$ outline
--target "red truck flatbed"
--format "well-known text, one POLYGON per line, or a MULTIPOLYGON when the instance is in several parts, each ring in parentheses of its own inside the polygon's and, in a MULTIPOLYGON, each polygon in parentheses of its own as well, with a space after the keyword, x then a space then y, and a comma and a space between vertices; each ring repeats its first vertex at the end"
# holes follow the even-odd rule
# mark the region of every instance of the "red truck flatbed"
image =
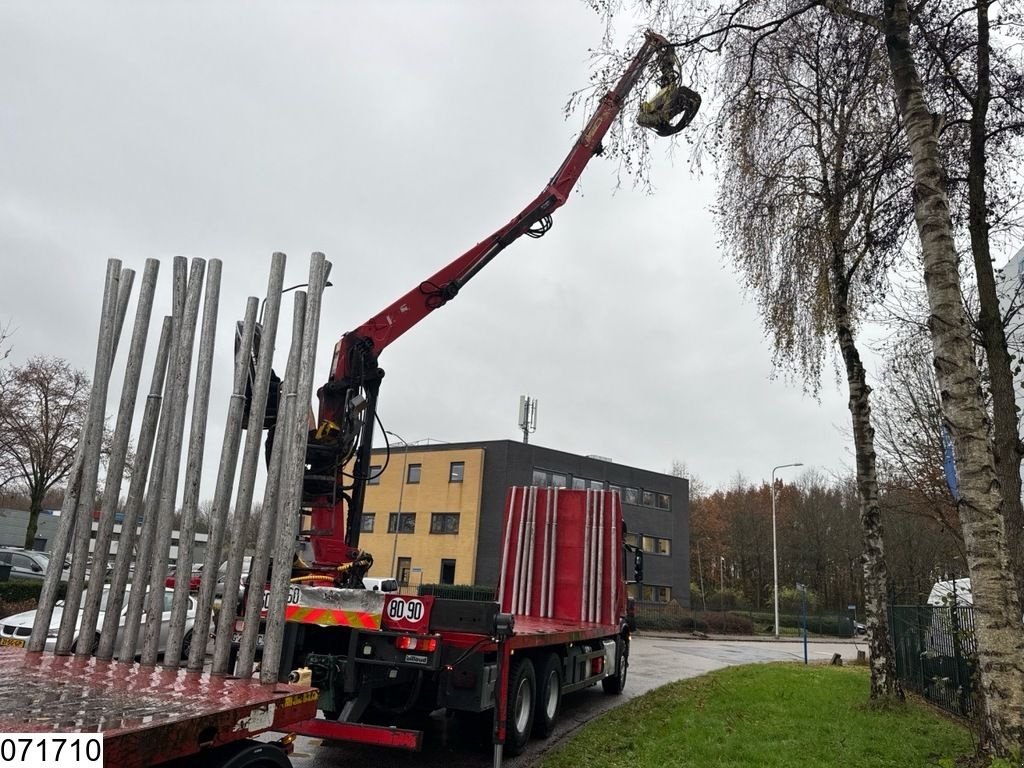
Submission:
MULTIPOLYGON (((512 634, 504 640, 510 650, 515 650, 554 645, 560 645, 593 640, 616 634, 620 628, 616 625, 611 625, 518 615, 514 615, 514 628, 512 634)), ((444 632, 445 641, 453 646, 462 647, 472 646, 481 651, 494 651, 498 645, 495 641, 480 644, 480 634, 455 632, 444 632)))
POLYGON ((162 668, 43 653, 30 653, 20 649, 0 648, 0 732, 103 733, 104 763, 109 768, 143 768, 245 739, 268 730, 288 732, 290 724, 315 716, 318 691, 308 686, 282 684, 264 685, 255 681, 162 668))

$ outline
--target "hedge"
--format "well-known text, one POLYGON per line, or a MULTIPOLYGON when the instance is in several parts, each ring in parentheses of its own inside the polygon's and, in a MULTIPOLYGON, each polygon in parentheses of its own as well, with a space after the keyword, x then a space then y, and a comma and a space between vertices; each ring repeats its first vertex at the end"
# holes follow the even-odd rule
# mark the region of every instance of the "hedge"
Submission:
MULTIPOLYGON (((16 580, 0 582, 0 601, 12 603, 33 600, 38 601, 42 587, 42 581, 16 580)), ((58 599, 65 599, 67 586, 66 582, 60 582, 57 595, 58 599)))
MULTIPOLYGON (((850 637, 854 635, 854 627, 852 619, 848 616, 842 615, 828 614, 826 615, 808 615, 806 620, 808 633, 840 637, 850 637)), ((803 617, 798 614, 781 613, 779 617, 780 627, 802 629, 803 623, 803 617)), ((761 612, 749 614, 752 620, 770 632, 774 629, 774 613, 761 612)))

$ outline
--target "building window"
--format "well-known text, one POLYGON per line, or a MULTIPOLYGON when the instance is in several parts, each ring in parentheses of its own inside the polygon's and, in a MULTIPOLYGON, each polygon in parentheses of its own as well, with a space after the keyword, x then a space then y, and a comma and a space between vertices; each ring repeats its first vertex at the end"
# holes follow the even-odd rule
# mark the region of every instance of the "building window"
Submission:
POLYGON ((411 558, 405 557, 399 557, 397 560, 397 572, 396 576, 400 585, 408 587, 411 570, 411 558))
MULTIPOLYGON (((532 475, 532 485, 542 487, 546 487, 565 488, 569 486, 569 478, 567 474, 534 468, 532 475)), ((574 485, 574 487, 583 488, 585 485, 574 485)))
POLYGON ((639 505, 639 490, 636 488, 627 487, 624 489, 623 502, 626 503, 635 505, 639 505))
POLYGON ((554 472, 535 468, 533 471, 532 485, 544 487, 567 488, 569 484, 569 477, 564 473, 554 472))
POLYGON ((666 603, 671 600, 671 588, 667 586, 644 584, 642 600, 649 602, 657 602, 666 603))
POLYGON ((644 535, 642 538, 642 550, 646 553, 661 555, 671 555, 671 540, 663 538, 644 535))
POLYGON ((458 534, 460 515, 459 513, 432 513, 430 531, 431 534, 458 534))
POLYGON ((421 472, 421 464, 410 464, 407 469, 407 475, 406 482, 409 484, 417 484, 420 482, 421 472))
POLYGON ((369 469, 369 475, 367 481, 367 485, 380 485, 380 477, 382 473, 382 465, 371 465, 369 469))
POLYGON ((583 478, 579 477, 573 477, 572 482, 572 488, 575 490, 582 490, 586 488, 587 481, 583 478))
POLYGON ((604 490, 604 481, 590 480, 587 481, 589 489, 594 490, 604 490))
POLYGON ((636 533, 626 533, 625 538, 624 536, 625 543, 635 547, 639 547, 639 535, 636 533))
POLYGON ((442 559, 441 564, 439 584, 453 585, 455 582, 456 560, 452 559, 442 559))
POLYGON ((415 513, 390 513, 388 523, 388 533, 415 533, 415 513))
POLYGON ((374 531, 375 513, 363 513, 360 526, 360 531, 364 533, 371 533, 374 531))
POLYGON ((460 462, 450 462, 449 483, 459 483, 463 482, 464 478, 465 463, 461 461, 460 462))
POLYGON ((658 493, 656 496, 656 505, 658 509, 667 510, 671 510, 671 497, 667 494, 658 493))
POLYGON ((654 493, 646 490, 642 492, 642 502, 643 506, 650 507, 654 507, 655 505, 654 493))

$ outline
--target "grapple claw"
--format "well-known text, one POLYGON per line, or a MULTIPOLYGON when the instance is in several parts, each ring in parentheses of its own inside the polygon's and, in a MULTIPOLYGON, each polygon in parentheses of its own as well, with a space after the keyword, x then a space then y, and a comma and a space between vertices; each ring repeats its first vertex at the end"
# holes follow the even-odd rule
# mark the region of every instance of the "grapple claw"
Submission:
POLYGON ((651 129, 663 137, 672 136, 688 126, 698 112, 701 102, 700 94, 680 84, 680 70, 678 61, 671 47, 667 44, 658 54, 657 65, 661 73, 657 83, 660 89, 651 100, 642 102, 637 117, 637 122, 640 126, 651 129))
POLYGON ((700 94, 682 85, 670 85, 664 87, 649 101, 643 102, 637 117, 637 122, 640 126, 651 129, 663 137, 672 136, 688 126, 697 113, 701 103, 700 94))

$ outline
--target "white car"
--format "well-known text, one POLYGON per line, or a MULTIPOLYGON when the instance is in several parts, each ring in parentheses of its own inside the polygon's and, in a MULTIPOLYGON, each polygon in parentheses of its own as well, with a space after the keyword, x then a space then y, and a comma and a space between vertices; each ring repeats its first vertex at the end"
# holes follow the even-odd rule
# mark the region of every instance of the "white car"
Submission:
MULTIPOLYGON (((35 617, 36 611, 32 610, 0 619, 0 646, 25 647, 29 638, 35 617)), ((165 588, 158 649, 162 653, 166 645, 171 615, 171 603, 173 596, 173 590, 165 588)), ((56 641, 63 613, 63 601, 58 601, 52 615, 44 650, 53 651, 56 646, 56 641)), ((190 649, 193 628, 196 612, 196 601, 189 596, 189 605, 186 615, 185 631, 182 642, 182 658, 187 657, 190 649)), ((126 621, 130 590, 126 590, 117 636, 115 642, 115 650, 119 647, 126 621)), ((110 588, 105 587, 102 593, 97 626, 102 627, 110 588)), ((82 611, 80 609, 73 642, 77 644, 82 611)), ((140 633, 140 646, 144 631, 144 628, 140 633)), ((83 602, 86 595, 83 591, 83 602)), ((94 643, 99 639, 97 634, 94 643)))
POLYGON ((363 587, 368 590, 389 593, 398 592, 400 587, 399 582, 393 577, 363 577, 363 587))

